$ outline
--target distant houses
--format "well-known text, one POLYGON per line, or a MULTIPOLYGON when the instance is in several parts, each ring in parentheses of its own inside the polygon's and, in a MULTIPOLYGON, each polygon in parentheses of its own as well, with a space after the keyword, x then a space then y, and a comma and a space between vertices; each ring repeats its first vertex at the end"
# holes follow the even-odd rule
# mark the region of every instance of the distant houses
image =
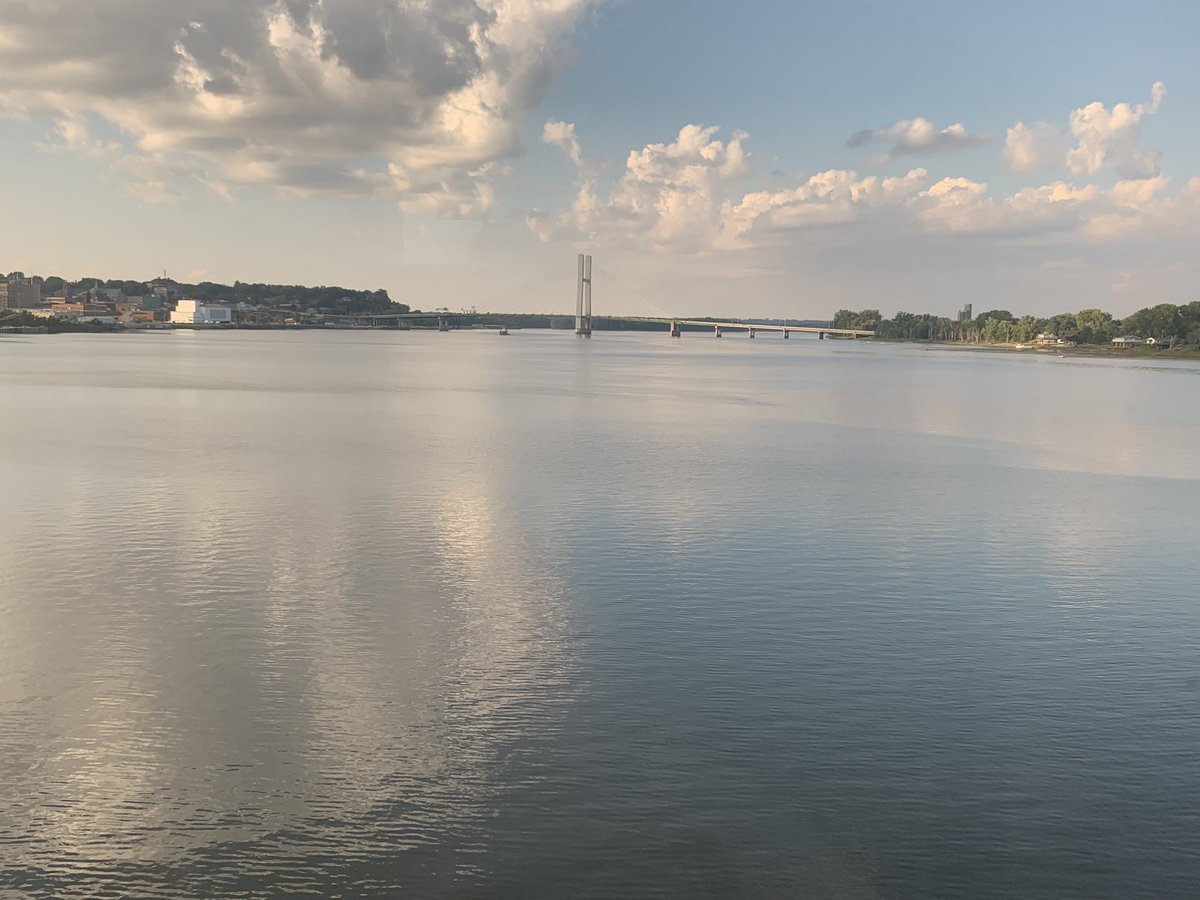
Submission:
POLYGON ((1159 349, 1170 349, 1174 342, 1169 338, 1157 338, 1152 336, 1145 339, 1135 335, 1123 335, 1113 339, 1112 344, 1119 348, 1131 348, 1135 346, 1150 346, 1159 349))
POLYGON ((1059 336, 1052 333, 1041 333, 1036 336, 1034 343, 1039 346, 1075 346, 1078 342, 1077 337, 1073 335, 1059 336))
POLYGON ((20 273, 13 273, 7 280, 0 276, 0 314, 12 311, 37 319, 50 319, 127 327, 163 327, 168 324, 195 326, 234 324, 235 314, 232 306, 178 297, 176 283, 161 278, 141 287, 146 292, 136 297, 126 293, 132 283, 126 282, 124 287, 102 287, 97 279, 88 287, 57 281, 63 286, 43 292, 41 280, 27 279, 20 273))

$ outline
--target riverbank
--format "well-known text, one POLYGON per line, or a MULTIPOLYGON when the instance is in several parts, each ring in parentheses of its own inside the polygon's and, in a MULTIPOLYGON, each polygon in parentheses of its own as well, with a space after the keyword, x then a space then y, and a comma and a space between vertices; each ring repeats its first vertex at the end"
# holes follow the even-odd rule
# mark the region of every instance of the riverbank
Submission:
POLYGON ((1160 348, 1154 346, 1118 347, 1103 345, 1062 345, 1036 346, 1014 343, 975 343, 940 341, 913 341, 882 338, 874 338, 881 342, 917 345, 967 351, 994 352, 1008 352, 1045 355, 1078 356, 1107 359, 1168 360, 1200 360, 1200 347, 1184 346, 1160 348))

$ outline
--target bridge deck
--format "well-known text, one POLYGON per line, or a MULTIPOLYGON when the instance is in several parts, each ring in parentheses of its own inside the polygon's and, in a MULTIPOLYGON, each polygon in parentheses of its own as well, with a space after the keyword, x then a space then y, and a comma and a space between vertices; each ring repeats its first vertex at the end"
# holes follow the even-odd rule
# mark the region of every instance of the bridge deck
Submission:
MULTIPOLYGON (((629 322, 657 323, 669 326, 676 325, 721 329, 808 333, 860 337, 875 337, 875 331, 848 329, 821 326, 807 326, 693 319, 665 317, 621 316, 606 316, 598 318, 629 322)), ((475 318, 506 315, 502 313, 453 312, 433 312, 324 314, 324 319, 388 321, 403 320, 443 320, 461 318, 475 318)), ((295 315, 296 311, 279 308, 270 311, 295 315)))
POLYGON ((671 318, 629 317, 628 321, 658 322, 669 325, 673 323, 678 325, 699 326, 711 328, 772 331, 846 335, 858 337, 875 337, 875 331, 848 329, 820 326, 802 326, 778 324, 761 324, 755 323, 671 318))

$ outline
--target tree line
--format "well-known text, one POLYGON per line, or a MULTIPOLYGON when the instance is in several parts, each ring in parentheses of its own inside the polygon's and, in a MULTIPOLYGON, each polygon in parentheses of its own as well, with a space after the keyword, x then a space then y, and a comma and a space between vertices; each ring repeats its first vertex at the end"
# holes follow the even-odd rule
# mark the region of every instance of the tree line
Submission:
MULTIPOLYGON (((335 286, 307 286, 234 282, 233 286, 205 281, 195 284, 174 283, 173 289, 177 295, 212 303, 247 303, 258 306, 272 306, 304 311, 315 311, 338 314, 376 314, 409 312, 409 306, 391 300, 386 290, 356 290, 335 286)), ((128 298, 151 295, 155 283, 120 279, 85 278, 72 282, 54 275, 45 277, 35 276, 30 280, 40 285, 44 297, 68 287, 74 292, 83 292, 92 289, 120 289, 128 298)), ((6 278, 11 282, 25 279, 23 272, 11 272, 6 278)))
POLYGON ((958 321, 937 315, 900 312, 890 319, 883 318, 878 310, 838 310, 831 325, 837 328, 872 330, 881 338, 976 343, 1026 343, 1035 340, 1040 333, 1084 344, 1107 344, 1120 335, 1133 335, 1143 339, 1152 338, 1162 342, 1200 346, 1200 300, 1183 305, 1162 304, 1142 309, 1122 319, 1116 319, 1110 313, 1094 308, 1042 318, 1029 315, 1018 317, 1003 309, 986 311, 967 321, 958 321))

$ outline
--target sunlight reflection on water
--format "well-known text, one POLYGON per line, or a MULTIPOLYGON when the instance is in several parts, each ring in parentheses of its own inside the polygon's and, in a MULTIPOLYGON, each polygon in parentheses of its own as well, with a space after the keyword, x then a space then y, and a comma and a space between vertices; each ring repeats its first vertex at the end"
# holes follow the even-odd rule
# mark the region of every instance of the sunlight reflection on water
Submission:
POLYGON ((1193 555, 1200 538, 1200 411, 1185 380, 1159 368, 804 340, 724 341, 604 334, 587 343, 559 333, 427 334, 337 332, 55 337, 3 343, 0 365, 0 739, 0 889, 60 895, 269 892, 802 893, 843 896, 1181 894, 1200 877, 1195 578, 1193 555))

